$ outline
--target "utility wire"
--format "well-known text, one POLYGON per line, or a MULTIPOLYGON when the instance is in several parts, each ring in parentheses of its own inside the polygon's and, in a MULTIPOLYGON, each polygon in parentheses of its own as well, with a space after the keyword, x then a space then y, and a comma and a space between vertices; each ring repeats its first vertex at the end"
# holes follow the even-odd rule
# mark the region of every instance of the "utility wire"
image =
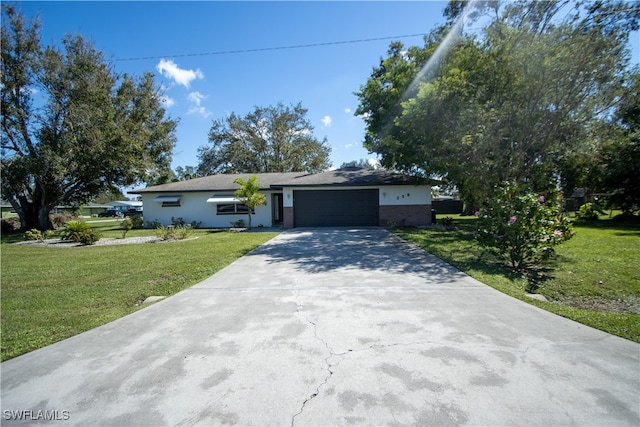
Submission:
MULTIPOLYGON (((117 58, 113 61, 131 61, 170 58, 192 57, 201 56, 207 56, 233 54, 258 52, 307 48, 325 46, 347 44, 363 43, 367 42, 425 36, 425 33, 412 34, 362 39, 343 41, 326 42, 307 44, 272 47, 234 50, 209 52, 201 53, 192 53, 172 55, 146 56, 123 58, 117 58)), ((631 11, 635 12, 639 10, 638 8, 627 8, 621 10, 605 12, 602 14, 612 14, 622 12, 631 11)), ((485 28, 483 27, 467 28, 464 30, 471 31, 485 28)))
POLYGON ((376 41, 424 36, 426 33, 419 33, 415 34, 393 36, 373 38, 353 40, 317 43, 274 47, 248 49, 221 51, 198 53, 192 53, 172 55, 120 58, 114 59, 114 61, 130 61, 169 58, 191 57, 200 56, 207 56, 246 53, 281 50, 307 48, 333 45, 361 43, 375 41, 376 41))

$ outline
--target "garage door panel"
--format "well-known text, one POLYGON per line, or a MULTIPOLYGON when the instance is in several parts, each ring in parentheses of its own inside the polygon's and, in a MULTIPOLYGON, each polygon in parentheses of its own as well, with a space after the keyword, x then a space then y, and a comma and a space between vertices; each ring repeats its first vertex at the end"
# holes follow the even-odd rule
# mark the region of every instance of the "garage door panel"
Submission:
POLYGON ((379 198, 378 189, 369 190, 294 190, 294 221, 296 227, 339 226, 378 226, 379 198))

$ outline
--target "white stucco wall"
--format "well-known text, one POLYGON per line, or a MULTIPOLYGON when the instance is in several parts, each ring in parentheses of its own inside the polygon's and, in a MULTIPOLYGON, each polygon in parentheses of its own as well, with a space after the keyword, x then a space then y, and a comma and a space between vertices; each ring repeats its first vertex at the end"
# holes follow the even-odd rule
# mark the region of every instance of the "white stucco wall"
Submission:
POLYGON ((293 207, 293 189, 291 188, 284 188, 283 191, 283 207, 293 207))
POLYGON ((424 185, 420 186, 414 185, 399 185, 394 186, 368 187, 356 186, 334 187, 329 188, 325 187, 306 187, 284 188, 283 193, 283 207, 293 207, 293 190, 341 190, 374 189, 379 188, 379 203, 381 206, 398 205, 424 205, 431 204, 431 187, 424 185))
POLYGON ((404 185, 400 186, 384 186, 380 187, 379 196, 380 204, 381 206, 404 205, 426 205, 431 204, 431 191, 430 186, 419 186, 404 185))
MULTIPOLYGON (((229 228, 232 222, 242 219, 247 225, 248 219, 246 214, 234 215, 217 215, 216 210, 216 204, 206 202, 210 197, 226 195, 233 196, 229 193, 195 192, 187 193, 142 193, 144 221, 158 221, 166 226, 171 224, 171 218, 183 218, 185 222, 199 221, 201 228, 229 228), (153 201, 157 196, 180 196, 180 207, 162 207, 161 203, 153 201)), ((272 226, 272 193, 265 193, 267 205, 261 205, 255 209, 255 213, 252 217, 252 226, 257 227, 261 225, 267 227, 272 226)))

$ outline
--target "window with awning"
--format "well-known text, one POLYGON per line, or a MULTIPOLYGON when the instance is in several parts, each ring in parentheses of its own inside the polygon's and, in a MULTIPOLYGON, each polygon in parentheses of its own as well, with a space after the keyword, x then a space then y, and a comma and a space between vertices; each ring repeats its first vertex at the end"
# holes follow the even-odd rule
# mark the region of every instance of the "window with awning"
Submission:
MULTIPOLYGON (((232 196, 218 195, 220 196, 213 196, 206 201, 216 205, 216 215, 228 215, 249 214, 249 208, 241 202, 242 201, 232 196)), ((251 211, 251 215, 256 212, 251 211)))
POLYGON ((218 204, 231 204, 242 203, 240 200, 232 196, 214 196, 208 199, 207 198, 207 203, 218 204))

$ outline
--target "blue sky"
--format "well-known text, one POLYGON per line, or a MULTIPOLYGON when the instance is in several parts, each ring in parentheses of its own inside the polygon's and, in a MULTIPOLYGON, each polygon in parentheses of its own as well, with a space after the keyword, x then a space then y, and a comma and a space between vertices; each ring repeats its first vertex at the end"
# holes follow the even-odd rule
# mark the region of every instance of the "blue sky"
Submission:
MULTIPOLYGON (((210 1, 188 2, 151 1, 135 2, 48 2, 25 1, 20 3, 21 12, 30 17, 40 16, 43 44, 58 44, 66 34, 80 34, 91 41, 112 60, 116 71, 140 75, 146 71, 156 73, 156 82, 164 88, 168 115, 179 120, 172 167, 198 164, 197 148, 207 144, 207 135, 213 121, 234 112, 242 116, 259 106, 301 103, 308 111, 307 117, 314 127, 314 135, 319 139, 326 138, 332 148, 331 161, 336 167, 347 161, 374 158, 362 145, 365 127, 361 118, 353 116, 359 102, 354 94, 366 81, 372 70, 386 54, 390 40, 337 44, 314 47, 212 55, 208 53, 347 41, 427 33, 444 20, 442 14, 446 1, 408 2, 218 2, 210 1)), ((397 38, 408 45, 422 44, 422 37, 397 38)), ((640 39, 636 31, 631 45, 640 46, 640 39)), ((633 60, 638 64, 638 52, 635 48, 633 60)))
MULTIPOLYGON (((222 118, 232 112, 243 115, 260 106, 301 103, 308 111, 307 117, 314 127, 314 134, 319 140, 325 137, 332 148, 331 159, 334 167, 351 160, 374 158, 362 146, 364 124, 361 118, 353 116, 358 104, 355 94, 366 81, 372 70, 386 54, 390 40, 244 53, 188 56, 181 55, 346 41, 425 33, 444 20, 442 12, 447 2, 22 2, 20 7, 25 15, 32 17, 39 13, 42 26, 42 41, 46 44, 59 43, 65 34, 80 34, 91 41, 113 61, 116 71, 140 75, 145 71, 155 72, 157 83, 165 87, 168 114, 180 120, 172 166, 197 165, 197 147, 207 144, 207 134, 214 119, 222 118), (151 57, 138 60, 121 59, 151 57)), ((400 38, 407 45, 422 44, 422 37, 400 38)))

